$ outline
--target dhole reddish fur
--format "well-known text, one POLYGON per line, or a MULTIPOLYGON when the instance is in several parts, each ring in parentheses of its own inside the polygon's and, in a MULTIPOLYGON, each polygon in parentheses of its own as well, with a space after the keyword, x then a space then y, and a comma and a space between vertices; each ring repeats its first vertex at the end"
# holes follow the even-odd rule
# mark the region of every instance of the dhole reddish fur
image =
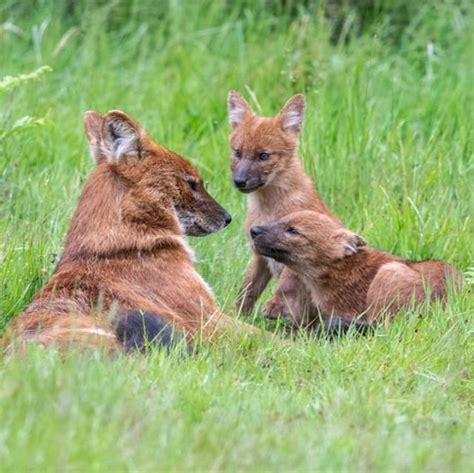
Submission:
POLYGON ((444 300, 447 294, 450 279, 456 288, 460 287, 463 279, 462 274, 448 264, 440 261, 432 260, 415 262, 366 246, 365 240, 325 214, 309 211, 301 211, 286 216, 271 224, 252 227, 250 231, 256 251, 263 256, 271 257, 287 266, 297 273, 311 293, 313 303, 318 307, 323 317, 327 317, 333 314, 348 319, 360 318, 371 323, 378 321, 383 314, 395 315, 400 309, 407 308, 413 303, 420 304, 429 298, 444 300))
MULTIPOLYGON (((232 128, 230 136, 232 177, 237 188, 242 192, 248 194, 248 205, 245 225, 246 235, 251 227, 273 222, 290 213, 305 209, 322 212, 335 218, 316 189, 310 177, 306 175, 298 156, 298 140, 304 116, 305 98, 300 94, 291 98, 276 116, 272 117, 257 116, 242 96, 237 91, 230 91, 228 95, 229 120, 232 128)), ((274 295, 265 305, 263 311, 267 317, 274 318, 280 315, 288 316, 303 323, 304 314, 314 315, 315 308, 311 306, 311 299, 307 291, 296 275, 273 259, 260 255, 254 251, 237 299, 237 308, 245 312, 250 311, 272 277, 278 278, 278 287, 274 295)))
POLYGON ((194 268, 192 253, 184 238, 184 234, 198 236, 218 231, 229 223, 231 217, 205 190, 200 175, 193 165, 175 153, 155 143, 133 119, 121 111, 112 111, 103 116, 91 111, 85 114, 84 125, 96 167, 86 183, 69 229, 64 250, 57 267, 48 283, 37 293, 29 307, 12 322, 10 334, 20 345, 30 340, 45 345, 53 344, 64 347, 74 343, 101 347, 114 351, 122 348, 114 329, 118 321, 130 311, 143 311, 156 315, 185 334, 191 340, 200 334, 207 338, 233 325, 235 321, 220 313, 210 289, 194 268))

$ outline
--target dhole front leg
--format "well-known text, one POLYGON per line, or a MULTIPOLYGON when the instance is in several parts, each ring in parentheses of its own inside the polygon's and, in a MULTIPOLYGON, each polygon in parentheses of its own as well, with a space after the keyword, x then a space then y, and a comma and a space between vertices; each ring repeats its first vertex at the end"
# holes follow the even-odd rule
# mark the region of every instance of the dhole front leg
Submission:
POLYGON ((236 304, 237 310, 246 313, 252 310, 257 300, 266 287, 271 278, 271 274, 265 259, 257 255, 253 255, 245 276, 244 282, 239 292, 236 304))
POLYGON ((302 282, 294 272, 285 267, 280 276, 277 289, 273 296, 265 305, 263 311, 264 315, 268 318, 273 319, 280 317, 284 317, 288 318, 298 325, 302 323, 306 320, 308 311, 312 306, 310 295, 302 282))

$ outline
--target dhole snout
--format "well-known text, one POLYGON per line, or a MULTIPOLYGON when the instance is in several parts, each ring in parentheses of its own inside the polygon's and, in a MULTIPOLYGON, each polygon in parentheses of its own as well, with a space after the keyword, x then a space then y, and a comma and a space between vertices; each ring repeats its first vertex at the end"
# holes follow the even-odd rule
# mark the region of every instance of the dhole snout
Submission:
POLYGON ((286 240, 287 238, 285 234, 288 230, 284 228, 284 226, 278 223, 252 226, 250 229, 250 236, 252 240, 252 246, 257 253, 263 256, 271 258, 279 262, 284 263, 286 262, 290 254, 286 240))
POLYGON ((247 160, 243 160, 239 163, 233 166, 233 182, 236 188, 243 193, 250 193, 256 190, 261 187, 265 184, 265 180, 258 170, 256 165, 248 159, 247 160))
POLYGON ((215 199, 208 194, 200 180, 187 176, 186 181, 191 191, 191 199, 180 199, 174 206, 176 214, 185 234, 192 236, 204 236, 208 234, 216 232, 230 224, 232 220, 231 215, 217 203, 215 199))

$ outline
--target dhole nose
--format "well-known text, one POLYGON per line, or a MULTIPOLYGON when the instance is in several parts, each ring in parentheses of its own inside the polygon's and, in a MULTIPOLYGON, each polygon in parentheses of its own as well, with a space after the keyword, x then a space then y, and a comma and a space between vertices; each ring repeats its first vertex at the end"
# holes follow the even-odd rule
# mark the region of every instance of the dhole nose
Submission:
POLYGON ((225 226, 227 226, 231 223, 232 219, 231 215, 227 212, 225 212, 224 217, 225 222, 225 226))
POLYGON ((236 177, 233 179, 234 185, 238 188, 244 188, 246 185, 246 179, 240 178, 241 177, 236 177))
POLYGON ((263 232, 263 228, 260 226, 252 226, 250 229, 250 234, 252 238, 253 239, 254 239, 263 232))

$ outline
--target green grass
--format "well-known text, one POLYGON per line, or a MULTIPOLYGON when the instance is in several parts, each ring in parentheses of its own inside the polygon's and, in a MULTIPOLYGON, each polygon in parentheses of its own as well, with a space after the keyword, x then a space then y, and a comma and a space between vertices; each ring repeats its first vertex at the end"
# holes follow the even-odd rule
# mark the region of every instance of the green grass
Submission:
MULTIPOLYGON (((21 311, 51 274, 81 188, 92 167, 82 129, 83 111, 122 108, 140 121, 157 141, 193 160, 208 182, 208 189, 235 217, 231 227, 215 235, 190 241, 199 258, 199 270, 214 289, 218 301, 229 313, 250 254, 242 229, 246 197, 231 189, 225 96, 230 88, 255 94, 254 108, 273 115, 291 94, 303 91, 309 100, 300 150, 307 171, 314 176, 324 198, 346 225, 364 235, 370 244, 407 257, 445 259, 472 276, 473 260, 473 106, 472 9, 468 1, 431 1, 411 9, 402 29, 395 28, 387 11, 349 41, 334 45, 321 7, 302 8, 298 2, 215 2, 168 1, 152 8, 152 2, 36 2, 36 7, 8 0, 0 6, 0 76, 27 73, 46 63, 54 70, 37 82, 29 82, 0 97, 0 128, 6 129, 22 116, 45 117, 45 124, 24 130, 0 142, 0 328, 21 311)), ((264 337, 256 342, 238 340, 230 346, 203 347, 197 355, 187 358, 157 352, 145 357, 109 359, 101 355, 72 353, 65 357, 41 349, 0 364, 0 463, 2 471, 309 471, 360 471, 469 472, 474 468, 472 415, 473 391, 472 295, 467 290, 443 307, 434 304, 420 318, 410 313, 365 339, 353 336, 329 343, 302 335, 288 348, 264 337)), ((257 307, 254 322, 262 324, 257 307)))

